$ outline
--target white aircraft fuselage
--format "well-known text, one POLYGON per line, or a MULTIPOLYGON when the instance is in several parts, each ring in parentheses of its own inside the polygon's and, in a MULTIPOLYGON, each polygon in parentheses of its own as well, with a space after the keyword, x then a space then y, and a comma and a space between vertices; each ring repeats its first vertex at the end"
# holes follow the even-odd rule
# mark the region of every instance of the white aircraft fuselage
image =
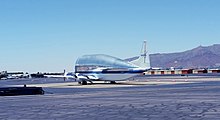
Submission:
POLYGON ((143 74, 146 70, 147 69, 140 69, 138 70, 137 68, 133 69, 109 69, 108 68, 98 71, 96 70, 92 71, 80 72, 79 71, 77 75, 79 76, 81 75, 86 76, 87 79, 94 80, 111 81, 118 81, 125 80, 132 77, 143 74))

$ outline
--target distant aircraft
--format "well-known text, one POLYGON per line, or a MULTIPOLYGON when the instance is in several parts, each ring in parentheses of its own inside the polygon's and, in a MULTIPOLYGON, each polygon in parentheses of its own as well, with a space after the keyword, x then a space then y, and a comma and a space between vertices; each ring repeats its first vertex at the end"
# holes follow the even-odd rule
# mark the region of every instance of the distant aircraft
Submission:
POLYGON ((149 54, 147 51, 146 45, 146 41, 145 40, 142 48, 141 53, 141 54, 138 59, 128 62, 124 60, 114 57, 108 55, 100 54, 89 55, 85 55, 77 59, 75 66, 75 76, 76 78, 79 82, 79 84, 86 85, 88 81, 92 83, 92 81, 108 81, 111 83, 115 83, 115 81, 119 81, 127 79, 134 76, 142 74, 149 69, 150 69, 150 65, 149 54))
POLYGON ((3 71, 1 72, 0 73, 0 80, 4 80, 7 79, 8 76, 7 71, 3 71))
POLYGON ((29 74, 28 73, 18 72, 12 72, 2 71, 0 74, 0 79, 5 79, 3 80, 10 79, 15 79, 24 78, 28 78, 29 76, 29 74))
POLYGON ((55 74, 57 73, 53 74, 54 73, 50 74, 45 74, 44 77, 51 78, 64 78, 64 82, 66 78, 67 79, 76 79, 76 77, 74 73, 70 72, 66 72, 66 70, 63 70, 65 71, 61 74, 55 74))

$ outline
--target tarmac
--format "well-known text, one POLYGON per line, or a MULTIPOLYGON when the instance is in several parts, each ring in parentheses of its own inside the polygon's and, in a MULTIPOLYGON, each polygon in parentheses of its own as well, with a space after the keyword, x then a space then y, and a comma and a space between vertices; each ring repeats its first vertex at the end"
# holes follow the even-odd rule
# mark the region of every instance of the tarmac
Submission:
POLYGON ((83 120, 211 120, 220 119, 220 76, 214 76, 155 76, 153 77, 138 77, 125 81, 118 82, 117 84, 112 84, 101 82, 96 82, 91 85, 79 85, 73 80, 54 79, 50 78, 32 79, 6 80, 0 81, 0 87, 17 86, 22 86, 25 84, 28 86, 34 86, 43 87, 46 95, 35 95, 13 96, 1 96, 0 101, 0 119, 5 120, 17 120, 42 119, 55 120, 57 119, 74 120, 78 119, 83 120))

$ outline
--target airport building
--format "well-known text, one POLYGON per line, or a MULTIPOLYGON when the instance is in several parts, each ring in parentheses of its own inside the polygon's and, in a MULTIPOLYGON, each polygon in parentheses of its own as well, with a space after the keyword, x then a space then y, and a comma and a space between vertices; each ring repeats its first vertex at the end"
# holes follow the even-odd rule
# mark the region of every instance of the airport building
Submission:
POLYGON ((163 70, 149 70, 145 72, 144 71, 144 75, 180 75, 195 74, 203 74, 210 73, 208 74, 220 73, 220 69, 183 69, 169 70, 165 70, 161 69, 163 70))

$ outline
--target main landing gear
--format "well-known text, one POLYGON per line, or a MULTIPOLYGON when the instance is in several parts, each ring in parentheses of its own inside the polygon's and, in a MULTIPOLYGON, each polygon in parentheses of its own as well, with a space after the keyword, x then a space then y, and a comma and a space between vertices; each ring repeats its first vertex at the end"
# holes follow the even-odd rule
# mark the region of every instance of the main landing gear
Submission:
MULTIPOLYGON (((81 85, 88 85, 87 81, 89 81, 87 80, 84 80, 77 82, 81 85)), ((93 82, 89 80, 90 81, 89 82, 91 83, 89 84, 93 84, 93 82)))
POLYGON ((82 81, 77 82, 81 85, 87 85, 88 84, 87 81, 84 80, 82 81))
MULTIPOLYGON (((88 85, 88 80, 87 82, 86 80, 83 80, 78 82, 80 85, 88 85)), ((110 82, 110 84, 116 84, 116 82, 115 81, 108 81, 108 84, 110 82)), ((89 81, 90 83, 89 84, 93 84, 93 82, 91 81, 89 81)))
POLYGON ((110 81, 110 84, 116 84, 116 82, 114 81, 110 81))

